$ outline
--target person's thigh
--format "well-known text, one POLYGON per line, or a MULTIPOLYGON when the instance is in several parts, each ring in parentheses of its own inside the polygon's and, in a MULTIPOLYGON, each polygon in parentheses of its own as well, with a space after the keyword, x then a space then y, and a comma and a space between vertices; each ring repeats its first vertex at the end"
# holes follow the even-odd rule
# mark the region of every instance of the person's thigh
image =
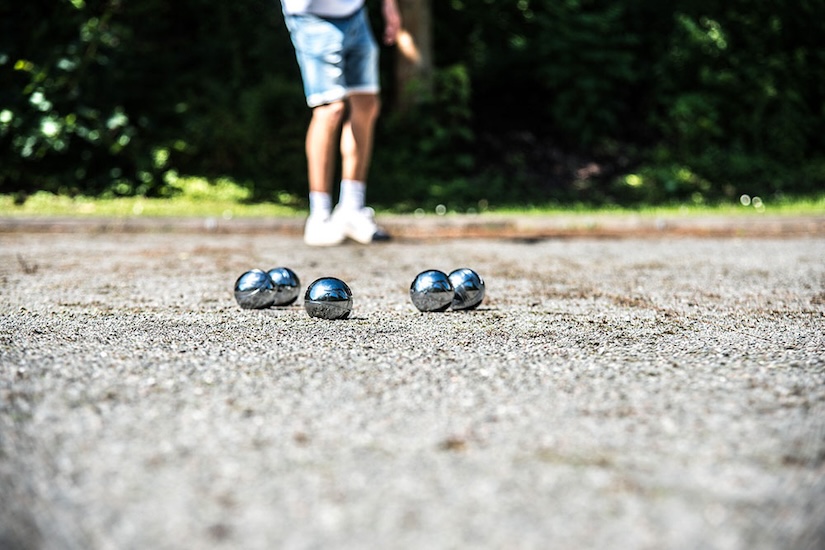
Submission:
POLYGON ((296 57, 301 73, 307 104, 312 107, 340 100, 346 97, 348 92, 344 73, 345 59, 344 49, 345 29, 334 21, 310 15, 287 15, 285 19, 295 49, 296 57))
POLYGON ((347 22, 344 44, 344 77, 348 94, 359 93, 376 93, 380 92, 379 73, 379 49, 369 24, 366 10, 362 9, 351 17, 347 22))

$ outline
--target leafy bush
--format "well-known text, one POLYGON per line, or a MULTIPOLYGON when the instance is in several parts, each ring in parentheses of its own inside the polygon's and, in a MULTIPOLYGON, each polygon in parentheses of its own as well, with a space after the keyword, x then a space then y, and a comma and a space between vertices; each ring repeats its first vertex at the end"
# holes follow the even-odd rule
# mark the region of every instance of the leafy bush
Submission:
MULTIPOLYGON (((529 0, 432 1, 436 68, 433 92, 418 91, 418 102, 409 112, 393 112, 393 55, 382 56, 385 103, 371 176, 370 201, 406 209, 445 204, 462 210, 485 204, 560 202, 614 203, 721 200, 746 192, 768 194, 814 193, 825 185, 825 51, 819 46, 825 1, 733 0, 721 4, 704 0, 652 1, 567 0, 558 3, 529 0)), ((293 201, 307 193, 303 142, 308 116, 294 54, 276 2, 272 0, 131 0, 34 0, 0 5, 0 192, 26 195, 41 189, 65 194, 166 196, 175 192, 175 178, 189 176, 240 181, 248 200, 293 201)), ((380 26, 379 9, 370 14, 380 26)))

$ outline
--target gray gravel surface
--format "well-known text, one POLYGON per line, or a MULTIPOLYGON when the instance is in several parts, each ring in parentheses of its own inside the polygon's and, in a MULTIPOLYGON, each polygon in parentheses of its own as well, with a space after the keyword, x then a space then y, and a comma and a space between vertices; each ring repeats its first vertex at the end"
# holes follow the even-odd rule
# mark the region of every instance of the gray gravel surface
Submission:
POLYGON ((200 232, 39 234, 23 232, 0 234, 0 549, 493 548, 762 549, 825 548, 825 238, 749 239, 652 238, 541 240, 459 239, 404 240, 384 246, 307 249, 296 236, 200 232), (306 285, 321 275, 343 278, 354 291, 354 311, 349 321, 325 321, 308 317, 301 304, 263 311, 240 310, 232 296, 233 282, 245 269, 290 266, 306 285), (472 267, 486 279, 488 298, 473 312, 419 313, 409 300, 408 287, 418 271, 472 267))

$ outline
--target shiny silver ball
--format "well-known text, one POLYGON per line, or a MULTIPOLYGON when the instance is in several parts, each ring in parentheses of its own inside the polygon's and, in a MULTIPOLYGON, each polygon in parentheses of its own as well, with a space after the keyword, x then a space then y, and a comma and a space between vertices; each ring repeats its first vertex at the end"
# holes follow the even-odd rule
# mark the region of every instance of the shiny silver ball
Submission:
POLYGON ((307 287, 304 298, 304 305, 309 316, 319 318, 332 320, 345 319, 350 315, 352 308, 352 293, 349 287, 342 280, 332 277, 324 277, 316 280, 307 287))
POLYGON ((273 305, 278 306, 288 306, 296 301, 300 293, 300 281, 296 273, 288 267, 276 267, 267 272, 273 284, 274 290, 274 298, 273 305))
POLYGON ((452 309, 457 310, 469 310, 477 308, 481 303, 485 295, 485 284, 482 278, 474 270, 467 268, 460 268, 453 271, 449 274, 449 279, 454 289, 454 295, 451 304, 452 309))
POLYGON ((265 272, 259 269, 253 269, 241 275, 237 280, 234 287, 234 295, 237 302, 242 309, 263 309, 272 306, 275 296, 275 290, 269 275, 265 272))
POLYGON ((444 272, 437 270, 427 270, 418 274, 413 281, 410 288, 410 296, 412 301, 416 308, 423 312, 443 312, 449 307, 453 299, 454 294, 454 290, 449 278, 444 272))

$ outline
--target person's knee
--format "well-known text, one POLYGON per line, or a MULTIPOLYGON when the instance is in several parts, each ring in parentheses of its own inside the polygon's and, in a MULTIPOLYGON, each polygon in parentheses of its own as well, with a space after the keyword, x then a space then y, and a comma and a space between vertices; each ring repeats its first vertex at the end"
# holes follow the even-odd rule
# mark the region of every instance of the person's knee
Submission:
POLYGON ((343 101, 339 101, 328 104, 320 105, 314 108, 312 114, 313 119, 318 122, 330 126, 337 126, 342 120, 345 114, 346 106, 343 101))
POLYGON ((381 108, 381 104, 380 97, 376 94, 355 94, 350 97, 350 104, 353 114, 353 118, 375 119, 379 115, 381 108))

